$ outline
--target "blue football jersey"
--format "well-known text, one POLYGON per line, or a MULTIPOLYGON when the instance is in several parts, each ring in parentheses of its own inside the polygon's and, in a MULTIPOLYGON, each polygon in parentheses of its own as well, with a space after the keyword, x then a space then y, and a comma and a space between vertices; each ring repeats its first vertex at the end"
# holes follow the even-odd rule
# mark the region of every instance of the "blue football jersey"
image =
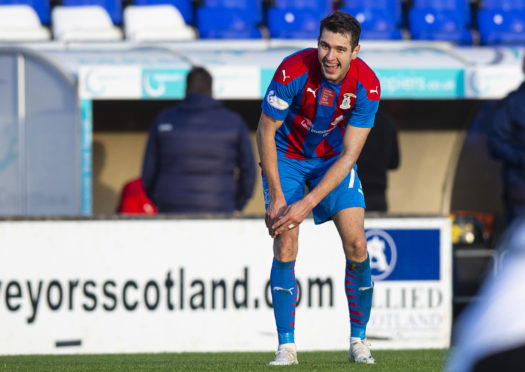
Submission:
POLYGON ((276 120, 283 121, 283 125, 276 131, 276 142, 277 150, 292 159, 303 160, 309 158, 331 158, 341 153, 346 124, 359 127, 372 127, 380 98, 380 86, 379 81, 373 71, 359 58, 352 61, 345 79, 340 83, 329 82, 323 77, 317 49, 310 48, 298 52, 284 59, 277 69, 269 86, 262 104, 263 112, 276 120))

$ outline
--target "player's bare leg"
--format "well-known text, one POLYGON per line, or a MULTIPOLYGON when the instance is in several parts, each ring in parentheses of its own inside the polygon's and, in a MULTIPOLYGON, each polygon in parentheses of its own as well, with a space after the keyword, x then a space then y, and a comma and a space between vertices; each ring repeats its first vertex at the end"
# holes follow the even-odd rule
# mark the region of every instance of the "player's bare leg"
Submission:
POLYGON ((298 250, 298 244, 299 226, 295 227, 295 228, 285 232, 277 236, 274 240, 273 248, 274 254, 274 258, 282 262, 287 262, 294 261, 296 258, 298 250))
POLYGON ((366 243, 366 239, 364 231, 364 208, 356 207, 341 210, 333 216, 333 219, 341 238, 345 255, 347 259, 357 263, 365 261, 367 257, 366 243))
POLYGON ((340 211, 333 217, 334 221, 342 240, 344 252, 346 257, 345 280, 345 290, 348 302, 351 327, 350 347, 348 356, 348 360, 360 363, 374 364, 376 362, 371 355, 369 345, 366 340, 366 326, 369 320, 372 301, 373 283, 371 279, 370 265, 366 247, 366 237, 364 231, 364 208, 356 207, 354 208, 348 208, 340 211))
POLYGON ((298 238, 299 228, 297 227, 278 236, 274 239, 274 257, 270 279, 272 298, 279 342, 279 347, 276 353, 275 360, 269 363, 269 365, 287 365, 298 364, 297 355, 294 338, 295 312, 297 300, 297 285, 294 268, 298 249, 298 238))

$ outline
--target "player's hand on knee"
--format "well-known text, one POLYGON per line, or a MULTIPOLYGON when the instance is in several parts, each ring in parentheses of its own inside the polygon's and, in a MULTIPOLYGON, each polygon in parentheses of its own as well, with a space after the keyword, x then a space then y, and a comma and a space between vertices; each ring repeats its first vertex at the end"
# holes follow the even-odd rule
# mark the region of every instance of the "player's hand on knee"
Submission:
POLYGON ((269 231, 270 236, 274 237, 274 230, 272 226, 284 215, 288 207, 285 200, 280 200, 276 199, 271 201, 269 205, 265 214, 265 222, 267 227, 269 231))
POLYGON ((286 231, 292 230, 300 225, 309 214, 311 212, 311 208, 302 200, 301 200, 289 206, 288 206, 281 218, 273 224, 271 228, 274 230, 274 234, 272 235, 274 238, 280 234, 286 231))

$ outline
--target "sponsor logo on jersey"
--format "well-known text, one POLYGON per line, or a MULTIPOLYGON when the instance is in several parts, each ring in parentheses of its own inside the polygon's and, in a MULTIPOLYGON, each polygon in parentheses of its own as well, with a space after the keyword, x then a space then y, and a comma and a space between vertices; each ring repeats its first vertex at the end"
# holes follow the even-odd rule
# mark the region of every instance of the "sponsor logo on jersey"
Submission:
POLYGON ((284 110, 288 109, 289 105, 287 102, 280 98, 276 96, 275 91, 271 89, 268 93, 267 97, 267 101, 270 105, 271 106, 279 110, 284 110))
POLYGON ((311 120, 305 117, 303 117, 299 124, 309 132, 315 134, 319 134, 324 136, 322 137, 326 137, 332 130, 334 130, 339 122, 344 119, 343 115, 340 115, 332 122, 328 128, 329 129, 315 129, 315 124, 313 124, 311 120))
POLYGON ((308 87, 307 90, 307 92, 313 93, 311 94, 315 97, 313 98, 316 98, 316 96, 318 88, 317 88, 314 90, 308 87))
POLYGON ((345 110, 351 108, 351 97, 356 98, 356 95, 352 93, 344 93, 343 98, 343 100, 340 106, 340 108, 345 110))
POLYGON ((301 126, 308 130, 312 125, 312 121, 311 120, 307 118, 303 118, 303 119, 300 123, 301 126))
POLYGON ((387 278, 391 274, 395 267, 397 259, 397 249, 394 241, 388 233, 382 230, 375 229, 366 231, 367 247, 370 259, 370 265, 372 277, 373 280, 379 280, 387 278))
POLYGON ((320 105, 332 107, 335 99, 336 93, 336 92, 332 90, 327 88, 323 88, 319 102, 320 105))
POLYGON ((283 83, 285 82, 287 78, 291 78, 290 77, 289 75, 286 75, 286 73, 284 69, 282 70, 283 78, 283 83))

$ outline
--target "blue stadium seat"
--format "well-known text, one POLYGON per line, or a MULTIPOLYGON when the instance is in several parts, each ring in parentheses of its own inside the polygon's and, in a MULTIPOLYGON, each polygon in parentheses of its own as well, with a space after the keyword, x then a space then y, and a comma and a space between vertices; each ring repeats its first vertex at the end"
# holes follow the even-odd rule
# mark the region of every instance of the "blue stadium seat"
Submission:
POLYGON ((409 12, 409 26, 411 34, 411 39, 416 40, 440 40, 452 42, 465 45, 472 44, 473 40, 472 32, 467 27, 467 21, 464 14, 451 10, 417 9, 412 8, 409 12))
POLYGON ((0 5, 7 5, 22 4, 31 6, 35 10, 39 17, 40 21, 43 25, 50 25, 50 0, 0 0, 0 5))
POLYGON ((159 5, 170 4, 177 8, 182 15, 186 24, 193 24, 194 20, 194 15, 192 3, 192 0, 133 0, 134 5, 159 5))
POLYGON ((481 8, 485 9, 502 10, 508 11, 513 10, 525 10, 525 0, 481 0, 481 8))
POLYGON ((197 21, 199 34, 200 38, 209 39, 246 39, 261 38, 262 34, 258 28, 253 13, 249 11, 237 10, 222 8, 199 7, 197 11, 197 21))
POLYGON ((401 4, 402 0, 377 0, 373 1, 367 0, 345 0, 343 3, 341 8, 352 10, 351 14, 355 16, 354 12, 355 13, 361 11, 368 11, 366 10, 374 11, 387 12, 394 23, 401 26, 402 20, 402 9, 401 4))
POLYGON ((366 40, 389 40, 387 39, 397 40, 402 39, 402 34, 400 29, 394 21, 394 19, 388 11, 372 10, 358 10, 345 8, 341 8, 340 10, 354 15, 361 24, 362 31, 361 34, 361 39, 366 40))
POLYGON ((273 7, 280 9, 294 9, 309 10, 316 11, 321 13, 321 18, 329 14, 333 11, 333 5, 331 0, 274 0, 273 7))
POLYGON ((339 9, 353 15, 361 23, 362 31, 362 39, 402 39, 402 35, 400 30, 402 19, 401 4, 399 0, 379 0, 372 2, 364 0, 346 0, 343 7, 339 9))
POLYGON ((322 16, 320 13, 307 9, 296 9, 292 8, 286 9, 270 8, 267 13, 268 17, 268 26, 271 38, 300 39, 308 39, 317 38, 319 35, 319 26, 322 16))
POLYGON ((256 22, 260 24, 263 20, 262 5, 262 0, 203 0, 202 5, 206 7, 222 8, 234 10, 241 10, 251 12, 255 17, 256 22))
POLYGON ((82 6, 97 5, 101 6, 106 9, 111 18, 112 22, 117 25, 122 24, 122 4, 121 0, 62 0, 62 5, 67 6, 82 6))
POLYGON ((465 21, 467 25, 471 24, 472 19, 470 7, 470 0, 413 0, 412 9, 420 9, 422 10, 431 9, 435 11, 453 11, 457 13, 457 17, 462 17, 465 21))
POLYGON ((514 10, 510 11, 486 9, 480 9, 477 14, 478 22, 478 26, 480 37, 480 43, 483 45, 499 45, 503 44, 512 45, 525 45, 525 10, 514 10))

